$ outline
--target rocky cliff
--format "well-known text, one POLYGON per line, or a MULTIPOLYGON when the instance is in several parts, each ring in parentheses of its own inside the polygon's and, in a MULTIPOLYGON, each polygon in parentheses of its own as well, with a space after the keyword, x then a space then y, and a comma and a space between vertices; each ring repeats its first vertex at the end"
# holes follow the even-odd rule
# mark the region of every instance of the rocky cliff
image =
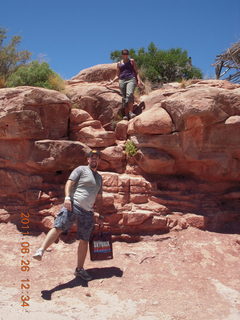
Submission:
POLYGON ((86 163, 86 155, 92 147, 101 150, 102 158, 99 170, 104 180, 103 207, 98 209, 106 218, 114 233, 124 233, 167 232, 171 230, 180 230, 192 226, 203 229, 232 232, 240 229, 240 86, 225 81, 203 80, 195 80, 188 84, 169 84, 148 94, 138 97, 137 103, 144 111, 128 122, 120 119, 118 113, 121 106, 121 97, 117 85, 109 87, 107 83, 115 74, 114 64, 97 66, 84 70, 67 83, 65 94, 41 88, 23 87, 0 89, 0 218, 1 222, 19 223, 19 213, 28 211, 31 215, 31 230, 48 230, 63 201, 64 193, 64 185, 71 170, 77 166, 86 163), (127 140, 131 140, 137 147, 137 152, 132 158, 126 153, 124 147, 127 140))

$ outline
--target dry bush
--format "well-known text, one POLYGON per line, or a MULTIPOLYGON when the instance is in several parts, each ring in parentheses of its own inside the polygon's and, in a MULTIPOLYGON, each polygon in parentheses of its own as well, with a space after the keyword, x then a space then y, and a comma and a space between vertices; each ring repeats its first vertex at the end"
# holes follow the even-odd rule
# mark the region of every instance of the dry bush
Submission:
POLYGON ((189 80, 183 79, 182 79, 180 83, 180 88, 185 88, 189 86, 194 83, 194 80, 190 79, 189 80))
POLYGON ((5 78, 1 77, 0 78, 0 88, 5 88, 6 87, 6 83, 5 78))
POLYGON ((51 74, 53 75, 50 75, 48 80, 51 87, 55 90, 59 91, 63 91, 65 88, 65 82, 61 77, 56 74, 51 74))

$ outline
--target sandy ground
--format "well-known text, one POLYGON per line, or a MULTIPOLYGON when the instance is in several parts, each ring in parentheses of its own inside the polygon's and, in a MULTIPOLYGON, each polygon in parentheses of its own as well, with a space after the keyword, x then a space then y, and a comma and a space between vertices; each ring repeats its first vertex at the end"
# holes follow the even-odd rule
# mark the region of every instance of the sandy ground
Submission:
POLYGON ((192 229, 160 235, 142 237, 142 241, 134 243, 114 242, 114 260, 91 262, 87 256, 85 267, 93 277, 92 281, 87 282, 74 277, 73 273, 76 265, 77 241, 70 243, 66 243, 60 240, 57 244, 53 244, 45 254, 41 262, 32 259, 32 255, 45 236, 44 232, 37 236, 25 236, 24 239, 13 224, 0 224, 1 260, 1 283, 0 320, 20 320, 37 319, 52 320, 118 320, 122 319, 131 320, 240 320, 240 234, 222 234, 192 229), (22 241, 29 242, 30 253, 21 253, 22 241), (21 262, 29 260, 30 271, 21 271, 21 262), (29 306, 22 307, 21 296, 29 296, 29 306), (26 283, 30 285, 24 287, 26 283))

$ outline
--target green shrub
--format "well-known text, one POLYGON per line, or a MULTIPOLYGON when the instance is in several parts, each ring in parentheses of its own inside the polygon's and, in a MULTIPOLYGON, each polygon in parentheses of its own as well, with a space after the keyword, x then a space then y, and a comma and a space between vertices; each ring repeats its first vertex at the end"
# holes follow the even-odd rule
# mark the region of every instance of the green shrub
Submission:
POLYGON ((5 87, 6 83, 6 81, 11 74, 16 71, 19 66, 24 65, 30 58, 31 54, 28 50, 20 51, 17 48, 18 46, 21 42, 21 37, 19 36, 13 36, 8 43, 9 44, 5 44, 5 40, 7 39, 7 30, 3 28, 0 27, 0 80, 1 84, 0 82, 1 87, 5 87))
POLYGON ((138 150, 135 144, 130 140, 128 140, 125 144, 125 151, 127 155, 131 157, 135 156, 138 150))
POLYGON ((6 83, 7 87, 28 86, 33 86, 46 88, 60 91, 64 89, 64 82, 58 74, 51 70, 49 66, 46 62, 40 63, 38 61, 34 61, 30 63, 19 67, 14 73, 10 75, 6 83))
MULTIPOLYGON (((135 60, 139 69, 140 75, 142 76, 143 82, 147 80, 154 84, 172 82, 176 81, 180 81, 184 78, 185 80, 196 78, 202 78, 202 74, 201 70, 192 65, 191 57, 188 56, 188 52, 179 48, 175 48, 167 50, 162 50, 157 48, 154 43, 150 43, 147 50, 140 48, 139 50, 131 49, 129 51, 130 57, 135 60)), ((121 58, 121 53, 120 49, 115 51, 111 52, 110 57, 113 61, 119 61, 121 58)))

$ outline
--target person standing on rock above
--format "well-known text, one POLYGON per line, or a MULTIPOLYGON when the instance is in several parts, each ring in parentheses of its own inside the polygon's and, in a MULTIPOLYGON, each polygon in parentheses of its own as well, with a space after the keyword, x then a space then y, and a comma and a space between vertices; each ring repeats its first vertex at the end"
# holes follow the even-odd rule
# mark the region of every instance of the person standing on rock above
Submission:
POLYGON ((100 160, 100 155, 97 150, 92 150, 88 155, 88 165, 84 166, 81 165, 73 170, 68 179, 65 186, 65 200, 62 208, 56 217, 54 222, 54 226, 48 233, 40 248, 36 252, 33 256, 33 258, 40 261, 45 251, 52 243, 56 241, 61 233, 68 231, 75 221, 77 224, 77 237, 80 241, 79 242, 77 258, 77 267, 74 273, 75 276, 78 276, 87 281, 91 280, 91 277, 87 271, 83 268, 88 248, 89 239, 94 226, 94 216, 101 222, 102 216, 97 213, 93 214, 93 206, 96 200, 101 201, 102 199, 102 176, 96 171, 100 160))
POLYGON ((134 91, 137 85, 140 86, 144 86, 144 85, 139 75, 138 70, 136 64, 134 60, 129 58, 129 52, 127 49, 123 49, 125 50, 122 50, 122 59, 121 61, 117 63, 117 74, 115 78, 108 83, 111 84, 117 80, 118 78, 119 80, 119 85, 123 99, 123 105, 125 112, 125 117, 122 119, 129 120, 136 116, 133 112, 134 95, 134 91))

